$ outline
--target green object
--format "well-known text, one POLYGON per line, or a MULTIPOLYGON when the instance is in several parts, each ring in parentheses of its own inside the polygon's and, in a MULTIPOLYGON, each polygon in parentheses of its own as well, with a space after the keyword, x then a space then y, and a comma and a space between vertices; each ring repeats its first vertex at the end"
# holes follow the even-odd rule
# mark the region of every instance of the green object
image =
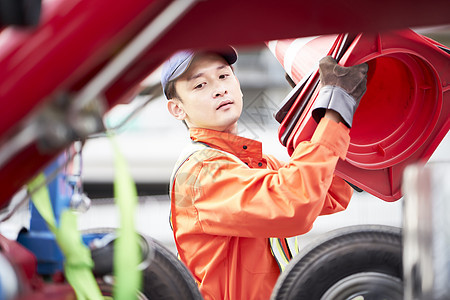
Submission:
POLYGON ((137 292, 141 289, 142 276, 141 271, 138 270, 138 266, 141 261, 141 253, 139 245, 139 237, 135 230, 134 221, 134 215, 137 204, 137 194, 136 187, 127 166, 127 164, 112 134, 108 134, 113 146, 115 158, 115 168, 114 193, 120 216, 120 227, 118 233, 118 237, 115 241, 114 250, 114 274, 115 278, 114 293, 114 299, 122 300, 137 299, 137 292))
MULTIPOLYGON (((139 244, 139 235, 135 232, 134 219, 134 214, 137 204, 137 193, 135 185, 127 166, 126 162, 111 134, 108 134, 113 146, 115 158, 115 168, 114 193, 119 212, 121 225, 118 231, 118 236, 114 245, 114 299, 121 300, 136 299, 142 283, 142 275, 138 267, 142 259, 139 244)), ((58 228, 53 212, 44 174, 40 174, 30 182, 28 186, 34 205, 46 222, 50 230, 55 234, 56 240, 65 257, 64 267, 66 278, 75 291, 78 300, 100 300, 109 299, 103 297, 92 272, 93 262, 89 250, 83 243, 77 225, 77 216, 72 210, 68 209, 62 212, 58 228)))
POLYGON ((75 213, 69 209, 62 212, 60 220, 60 226, 57 227, 52 208, 48 191, 46 187, 45 174, 40 174, 28 184, 28 188, 32 196, 32 200, 36 208, 39 212, 46 222, 50 230, 55 234, 56 240, 62 251, 65 257, 64 267, 66 278, 75 291, 78 300, 90 299, 93 300, 103 300, 103 297, 94 277, 92 273, 93 262, 89 250, 83 243, 77 225, 77 217, 75 213))

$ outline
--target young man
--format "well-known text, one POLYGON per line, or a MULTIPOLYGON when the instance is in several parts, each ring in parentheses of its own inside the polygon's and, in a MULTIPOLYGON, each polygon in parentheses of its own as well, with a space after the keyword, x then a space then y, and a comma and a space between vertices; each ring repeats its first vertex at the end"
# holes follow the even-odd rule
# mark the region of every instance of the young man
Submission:
POLYGON ((308 232, 319 215, 334 213, 346 209, 353 191, 343 180, 333 175, 338 158, 344 159, 349 143, 349 129, 354 112, 365 90, 367 66, 361 65, 350 68, 342 68, 330 57, 324 58, 320 64, 322 87, 314 113, 319 123, 311 141, 299 144, 287 163, 283 163, 270 156, 262 155, 260 142, 237 136, 237 123, 242 111, 243 101, 239 82, 231 66, 237 59, 237 53, 231 48, 221 51, 209 51, 201 52, 183 51, 176 54, 167 61, 162 72, 162 83, 164 92, 168 100, 168 110, 176 119, 184 121, 188 127, 193 144, 181 156, 175 168, 170 190, 172 226, 179 256, 193 274, 205 299, 269 299, 280 271, 269 247, 269 237, 290 237, 308 232))

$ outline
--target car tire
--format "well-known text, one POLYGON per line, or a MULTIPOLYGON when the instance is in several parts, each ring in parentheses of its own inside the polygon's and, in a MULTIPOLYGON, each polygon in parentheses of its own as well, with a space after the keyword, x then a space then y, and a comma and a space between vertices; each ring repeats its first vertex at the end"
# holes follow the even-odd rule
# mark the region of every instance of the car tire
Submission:
POLYGON ((291 261, 279 278, 273 291, 271 299, 275 300, 330 299, 334 300, 347 299, 403 299, 402 262, 402 237, 400 228, 377 225, 359 225, 339 229, 328 233, 311 243, 295 257, 291 261))
MULTIPOLYGON (((203 299, 196 283, 187 267, 171 252, 156 240, 148 236, 140 235, 143 260, 140 265, 142 272, 143 280, 142 289, 138 294, 138 299, 171 299, 176 300, 181 299, 194 300, 203 299)), ((91 253, 94 263, 93 273, 104 296, 112 296, 113 290, 113 258, 114 248, 113 244, 114 236, 106 244, 99 247, 91 247, 91 253)), ((90 230, 87 234, 114 234, 115 230, 109 228, 107 229, 90 230)))

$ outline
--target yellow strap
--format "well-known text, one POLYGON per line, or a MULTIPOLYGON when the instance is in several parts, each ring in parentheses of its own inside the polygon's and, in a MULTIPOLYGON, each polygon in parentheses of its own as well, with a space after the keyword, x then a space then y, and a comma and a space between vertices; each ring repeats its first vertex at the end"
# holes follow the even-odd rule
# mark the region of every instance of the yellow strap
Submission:
POLYGON ((28 184, 28 188, 32 196, 32 200, 36 208, 47 224, 49 228, 55 235, 56 240, 62 251, 65 257, 64 267, 66 278, 75 291, 78 300, 92 299, 93 300, 103 300, 100 290, 92 273, 93 262, 89 250, 83 243, 77 225, 77 217, 75 213, 69 209, 62 212, 59 227, 57 227, 52 208, 44 174, 40 174, 28 184))
POLYGON ((137 291, 141 290, 142 275, 138 268, 139 263, 142 261, 139 243, 139 237, 135 230, 135 212, 138 201, 136 187, 127 166, 127 164, 113 136, 109 134, 110 140, 113 146, 115 157, 115 168, 114 191, 115 199, 119 209, 121 226, 118 231, 118 237, 115 241, 114 248, 114 274, 115 278, 114 293, 114 299, 123 300, 137 299, 137 291))

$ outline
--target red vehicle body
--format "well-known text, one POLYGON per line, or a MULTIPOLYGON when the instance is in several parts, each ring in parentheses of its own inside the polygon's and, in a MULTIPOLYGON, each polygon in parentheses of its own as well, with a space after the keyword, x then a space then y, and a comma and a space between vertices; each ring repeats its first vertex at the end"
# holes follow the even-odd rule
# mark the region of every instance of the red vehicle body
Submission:
MULTIPOLYGON (((326 5, 320 1, 202 1, 136 0, 132 1, 43 0, 40 21, 37 26, 29 28, 6 26, 0 28, 0 180, 0 209, 6 207, 15 193, 76 139, 84 139, 87 135, 100 131, 101 127, 83 127, 83 122, 94 122, 115 105, 132 100, 136 87, 172 53, 183 48, 213 48, 229 44, 237 46, 261 45, 266 41, 354 31, 372 33, 415 26, 426 26, 450 23, 448 13, 450 6, 448 0, 423 1, 418 0, 378 1, 333 1, 326 5)), ((35 268, 25 267, 24 285, 28 286, 30 298, 37 299, 31 292, 44 293, 47 299, 62 299, 61 295, 33 283, 35 268)), ((449 129, 448 109, 440 118, 441 130, 434 135, 427 153, 428 158, 449 129)), ((450 77, 441 82, 448 108, 450 77)), ((443 68, 450 69, 449 60, 443 68)), ((66 294, 73 294, 69 288, 66 294)))

